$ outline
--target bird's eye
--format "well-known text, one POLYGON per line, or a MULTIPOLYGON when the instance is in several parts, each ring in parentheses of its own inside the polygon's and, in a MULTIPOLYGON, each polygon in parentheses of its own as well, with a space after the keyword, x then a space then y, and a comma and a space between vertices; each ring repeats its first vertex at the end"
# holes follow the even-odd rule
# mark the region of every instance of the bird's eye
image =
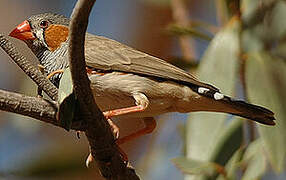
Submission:
POLYGON ((47 23, 49 22, 44 20, 40 22, 40 27, 43 28, 47 28, 49 23, 47 23))

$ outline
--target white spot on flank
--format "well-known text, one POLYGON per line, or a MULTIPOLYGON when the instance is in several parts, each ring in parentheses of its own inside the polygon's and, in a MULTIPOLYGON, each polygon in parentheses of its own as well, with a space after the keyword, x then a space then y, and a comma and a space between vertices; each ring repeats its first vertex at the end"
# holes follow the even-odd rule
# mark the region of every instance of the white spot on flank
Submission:
POLYGON ((203 87, 199 87, 198 89, 198 93, 203 94, 208 92, 210 90, 208 89, 203 87))
POLYGON ((214 95, 214 99, 216 100, 220 100, 224 98, 224 95, 218 92, 217 91, 214 95))

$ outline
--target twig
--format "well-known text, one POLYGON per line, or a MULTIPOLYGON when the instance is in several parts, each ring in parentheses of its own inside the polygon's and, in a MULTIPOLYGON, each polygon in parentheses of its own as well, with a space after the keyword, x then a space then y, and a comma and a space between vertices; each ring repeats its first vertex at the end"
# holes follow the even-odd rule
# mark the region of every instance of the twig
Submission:
MULTIPOLYGON (((42 98, 27 96, 22 94, 11 92, 6 91, 0 89, 0 110, 8 112, 11 112, 29 117, 34 118, 40 121, 61 127, 60 122, 56 119, 56 115, 58 110, 55 102, 46 100, 42 98)), ((76 130, 84 130, 86 129, 86 125, 82 123, 79 118, 80 117, 76 117, 72 125, 71 129, 76 130)))
POLYGON ((42 98, 32 97, 16 93, 0 90, 0 110, 11 112, 31 117, 47 123, 53 124, 54 125, 59 126, 59 125, 55 117, 56 115, 57 109, 53 103, 47 101, 42 98))
MULTIPOLYGON (((171 2, 173 14, 173 18, 178 25, 184 27, 188 27, 189 23, 187 12, 187 11, 182 0, 172 0, 171 2)), ((180 38, 179 36, 179 41, 181 48, 183 56, 183 60, 184 59, 191 61, 193 60, 196 55, 195 56, 195 51, 192 40, 189 37, 185 36, 181 36, 180 38)))
POLYGON ((70 32, 69 37, 70 41, 69 48, 69 56, 70 66, 74 88, 77 99, 78 98, 82 113, 88 125, 85 133, 88 139, 91 148, 91 152, 97 163, 103 176, 108 179, 139 179, 134 170, 127 168, 127 165, 123 161, 109 126, 102 113, 99 109, 94 100, 94 98, 90 88, 90 82, 87 76, 85 68, 84 43, 86 30, 88 22, 89 14, 95 1, 96 0, 78 0, 73 12, 70 27, 70 32))
POLYGON ((0 45, 2 48, 12 59, 31 79, 37 84, 39 88, 44 90, 49 97, 54 100, 57 100, 58 92, 57 88, 41 73, 37 67, 36 67, 28 60, 21 54, 17 51, 15 47, 4 35, 0 34, 0 45))

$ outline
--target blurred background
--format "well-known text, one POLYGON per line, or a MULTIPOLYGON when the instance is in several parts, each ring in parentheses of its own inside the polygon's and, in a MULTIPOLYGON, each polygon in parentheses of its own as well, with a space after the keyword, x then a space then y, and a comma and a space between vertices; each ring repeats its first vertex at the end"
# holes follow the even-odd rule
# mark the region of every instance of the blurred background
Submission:
MULTIPOLYGON (((268 127, 251 123, 243 119, 221 114, 209 113, 199 113, 185 114, 171 113, 157 117, 157 127, 153 133, 122 145, 136 171, 142 179, 278 179, 286 179, 286 115, 285 110, 286 96, 286 68, 285 64, 286 54, 286 2, 281 0, 156 0, 97 0, 90 17, 88 32, 108 37, 155 56, 163 59, 197 75, 202 80, 210 82, 221 89, 226 94, 247 99, 251 102, 262 105, 271 109, 276 113, 277 127, 268 127)), ((101 179, 96 167, 86 169, 85 160, 89 152, 88 143, 83 134, 79 140, 74 131, 69 132, 38 121, 10 113, 0 112, 0 179, 101 179)), ((69 17, 75 4, 75 0, 48 1, 42 0, 0 0, 0 32, 7 34, 20 23, 31 15, 46 12, 59 13, 69 17)), ((0 50, 0 88, 29 95, 36 96, 36 87, 2 50, 0 50)), ((35 58, 27 47, 21 42, 11 39, 22 52, 37 64, 35 58)), ((121 122, 122 129, 128 131, 136 127, 132 124, 121 122)))

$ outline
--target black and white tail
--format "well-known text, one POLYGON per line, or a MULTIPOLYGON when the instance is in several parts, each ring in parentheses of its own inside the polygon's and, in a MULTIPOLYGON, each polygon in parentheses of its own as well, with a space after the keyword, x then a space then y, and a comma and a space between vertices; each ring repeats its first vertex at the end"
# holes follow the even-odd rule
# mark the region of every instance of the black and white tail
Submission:
POLYGON ((250 119, 263 124, 270 125, 275 125, 274 119, 275 121, 274 113, 271 111, 263 107, 247 103, 247 102, 239 100, 235 100, 216 91, 212 91, 206 88, 201 87, 197 89, 197 92, 210 100, 207 101, 213 105, 207 107, 213 107, 209 109, 203 109, 206 111, 212 111, 229 113, 235 115, 250 119))
POLYGON ((247 103, 243 101, 237 100, 233 100, 230 98, 226 96, 221 100, 226 106, 228 106, 235 111, 233 112, 229 112, 229 113, 253 120, 260 123, 268 125, 275 125, 274 119, 275 121, 274 113, 271 111, 263 107, 247 103))

